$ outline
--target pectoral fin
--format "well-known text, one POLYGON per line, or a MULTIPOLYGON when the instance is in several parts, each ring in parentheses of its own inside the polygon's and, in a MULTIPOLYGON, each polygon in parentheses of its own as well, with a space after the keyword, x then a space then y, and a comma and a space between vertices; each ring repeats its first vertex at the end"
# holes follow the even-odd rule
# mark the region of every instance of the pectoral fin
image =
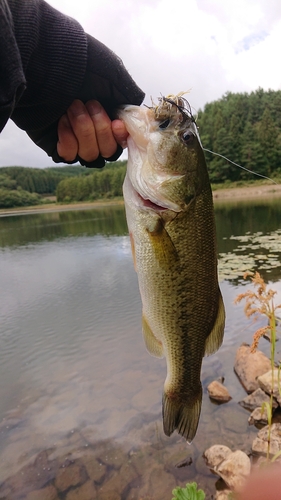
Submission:
POLYGON ((163 347, 161 342, 157 340, 150 328, 144 315, 142 317, 142 322, 143 334, 146 347, 149 353, 154 356, 160 358, 164 357, 163 347))
POLYGON ((219 292, 218 311, 216 320, 212 330, 205 342, 205 356, 212 354, 218 350, 222 343, 223 339, 225 323, 225 311, 222 296, 220 290, 219 292))
POLYGON ((146 228, 157 260, 160 266, 165 269, 171 267, 171 263, 178 260, 178 254, 173 242, 169 234, 165 228, 164 222, 160 217, 152 222, 154 223, 146 228))

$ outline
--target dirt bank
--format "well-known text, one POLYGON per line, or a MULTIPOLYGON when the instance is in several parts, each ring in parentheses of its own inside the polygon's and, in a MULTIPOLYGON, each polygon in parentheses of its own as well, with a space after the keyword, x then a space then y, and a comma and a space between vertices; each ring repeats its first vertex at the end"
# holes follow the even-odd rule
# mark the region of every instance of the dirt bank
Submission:
MULTIPOLYGON (((21 215, 32 213, 38 213, 63 211, 78 210, 83 210, 111 205, 123 205, 123 200, 105 200, 107 201, 86 202, 67 204, 59 204, 53 203, 42 205, 27 207, 19 207, 8 209, 0 209, 0 216, 21 215)), ((213 195, 214 201, 230 201, 242 199, 246 200, 247 198, 254 199, 270 197, 275 197, 273 198, 281 197, 281 184, 271 184, 269 185, 259 185, 247 187, 241 187, 224 189, 220 189, 213 191, 213 195)))
POLYGON ((0 216, 21 215, 33 213, 46 213, 62 211, 85 210, 98 207, 105 207, 111 205, 123 205, 124 203, 122 200, 118 201, 110 201, 106 201, 92 202, 86 202, 66 204, 53 203, 44 205, 39 205, 27 207, 18 207, 7 209, 0 209, 0 216))
POLYGON ((259 185, 247 187, 241 187, 225 189, 220 189, 213 191, 213 195, 214 201, 218 200, 229 201, 236 199, 240 199, 268 197, 281 197, 281 184, 271 184, 269 185, 259 185))

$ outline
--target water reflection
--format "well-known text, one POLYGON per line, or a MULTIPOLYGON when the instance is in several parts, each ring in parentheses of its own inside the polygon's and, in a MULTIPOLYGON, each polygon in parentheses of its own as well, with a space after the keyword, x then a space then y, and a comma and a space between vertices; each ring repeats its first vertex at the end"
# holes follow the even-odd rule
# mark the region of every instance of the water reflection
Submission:
POLYGON ((0 247, 12 246, 16 246, 45 241, 53 241, 58 238, 68 237, 72 236, 76 237, 85 235, 90 236, 94 236, 98 234, 119 236, 127 234, 127 228, 124 207, 117 207, 97 208, 94 210, 79 210, 45 213, 39 214, 17 215, 10 217, 0 217, 0 247))
POLYGON ((232 244, 230 238, 232 236, 241 236, 247 233, 254 233, 259 232, 265 234, 276 230, 281 227, 281 200, 273 200, 269 202, 262 201, 258 202, 242 202, 216 203, 215 208, 216 222, 218 243, 220 252, 232 251, 232 244))
MULTIPOLYGON (((144 347, 140 327, 141 307, 136 276, 133 268, 123 207, 29 215, 0 218, 0 379, 0 498, 15 499, 57 498, 64 499, 91 498, 125 500, 145 498, 171 500, 171 490, 176 484, 183 485, 189 480, 196 480, 209 496, 215 491, 215 480, 203 462, 202 452, 217 441, 234 449, 239 447, 248 453, 255 429, 248 427, 247 412, 237 404, 245 395, 232 370, 235 351, 242 341, 250 342, 257 325, 245 323, 242 304, 234 309, 233 301, 243 283, 229 274, 221 285, 227 313, 225 340, 219 353, 204 360, 202 371, 204 395, 199 430, 193 444, 189 448, 176 434, 170 438, 163 435, 161 416, 161 394, 166 371, 164 360, 156 360, 147 354, 144 347), (216 406, 208 398, 206 388, 210 381, 223 375, 233 400, 225 406, 216 406), (190 455, 193 461, 189 468, 175 469, 175 464, 190 455)), ((281 203, 255 206, 216 206, 218 233, 218 253, 234 257, 242 264, 249 253, 257 255, 274 253, 266 246, 273 243, 269 236, 280 233, 281 203), (257 243, 264 238, 263 247, 257 243)), ((281 267, 278 263, 267 276, 279 289, 281 267)), ((281 250, 275 248, 273 260, 280 262, 281 250)), ((262 340, 261 347, 267 353, 268 343, 262 340)))

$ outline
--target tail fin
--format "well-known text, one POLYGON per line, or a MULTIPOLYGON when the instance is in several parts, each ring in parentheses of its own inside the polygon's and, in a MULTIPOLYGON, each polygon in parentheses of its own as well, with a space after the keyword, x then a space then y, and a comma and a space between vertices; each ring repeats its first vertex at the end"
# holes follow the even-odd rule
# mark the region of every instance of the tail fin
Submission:
POLYGON ((162 402, 163 427, 166 435, 170 436, 173 432, 175 430, 186 439, 188 443, 191 443, 195 436, 197 429, 201 410, 202 396, 202 387, 200 387, 200 391, 194 400, 190 401, 183 398, 172 398, 164 392, 162 402))

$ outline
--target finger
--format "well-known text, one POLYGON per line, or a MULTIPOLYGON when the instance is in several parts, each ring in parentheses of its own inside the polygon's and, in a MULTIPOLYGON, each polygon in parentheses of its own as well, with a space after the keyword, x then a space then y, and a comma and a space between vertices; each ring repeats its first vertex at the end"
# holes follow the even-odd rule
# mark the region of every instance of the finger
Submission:
POLYGON ((85 105, 79 100, 74 100, 70 107, 69 107, 67 111, 67 115, 76 138, 78 145, 78 155, 83 159, 88 162, 95 160, 99 155, 99 148, 96 136, 94 124, 89 114, 85 105))
POLYGON ((86 107, 92 119, 94 125, 99 151, 102 157, 107 158, 111 157, 115 153, 117 148, 117 144, 112 131, 112 123, 110 119, 104 109, 99 102, 93 100, 86 103, 86 107))
POLYGON ((269 466, 254 472, 247 480, 243 489, 240 494, 237 498, 237 500, 262 500, 267 499, 276 500, 280 499, 281 483, 280 469, 280 465, 278 466, 269 466))
POLYGON ((72 161, 76 158, 78 151, 78 143, 71 127, 70 123, 66 114, 59 119, 58 125, 58 138, 57 149, 58 155, 62 157, 66 161, 72 161))
POLYGON ((127 147, 127 138, 129 134, 128 134, 127 130, 123 121, 117 119, 112 122, 112 129, 113 135, 116 141, 123 149, 127 147))

